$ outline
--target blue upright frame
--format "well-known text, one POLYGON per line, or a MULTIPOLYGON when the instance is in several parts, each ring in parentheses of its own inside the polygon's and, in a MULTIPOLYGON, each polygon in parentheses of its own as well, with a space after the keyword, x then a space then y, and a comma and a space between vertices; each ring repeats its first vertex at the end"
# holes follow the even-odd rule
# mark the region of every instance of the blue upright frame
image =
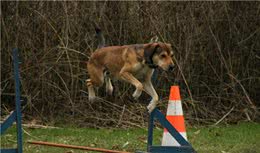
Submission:
POLYGON ((192 147, 190 143, 185 140, 182 136, 171 124, 161 112, 156 108, 151 112, 149 119, 148 134, 147 152, 152 153, 194 153, 196 152, 192 147), (153 134, 154 120, 156 119, 160 122, 162 126, 168 130, 169 132, 175 139, 180 145, 181 146, 153 146, 153 134))
POLYGON ((13 49, 13 58, 14 68, 15 86, 15 109, 1 125, 1 135, 14 123, 12 122, 16 122, 17 140, 17 148, 7 149, 3 149, 1 148, 0 152, 3 153, 21 153, 23 152, 22 147, 22 132, 21 109, 20 91, 20 87, 19 68, 19 64, 18 53, 18 49, 13 49))

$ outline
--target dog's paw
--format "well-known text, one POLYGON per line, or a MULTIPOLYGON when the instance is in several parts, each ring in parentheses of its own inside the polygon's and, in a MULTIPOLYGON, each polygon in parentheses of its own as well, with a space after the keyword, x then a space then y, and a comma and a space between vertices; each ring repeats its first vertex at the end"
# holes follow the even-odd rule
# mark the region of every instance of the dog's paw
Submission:
POLYGON ((135 100, 136 100, 141 96, 142 92, 142 90, 140 90, 136 89, 134 93, 132 95, 135 100))
POLYGON ((106 88, 106 93, 110 96, 114 95, 113 94, 113 88, 106 88))
POLYGON ((106 93, 110 96, 114 95, 113 94, 113 87, 110 79, 108 78, 106 78, 106 93))
POLYGON ((151 113, 156 107, 156 103, 150 103, 147 107, 149 113, 151 113))
POLYGON ((132 96, 133 96, 136 101, 140 96, 142 94, 143 86, 140 82, 136 87, 136 89, 133 94, 132 96))
POLYGON ((97 101, 97 100, 96 96, 90 96, 88 99, 91 103, 97 101))

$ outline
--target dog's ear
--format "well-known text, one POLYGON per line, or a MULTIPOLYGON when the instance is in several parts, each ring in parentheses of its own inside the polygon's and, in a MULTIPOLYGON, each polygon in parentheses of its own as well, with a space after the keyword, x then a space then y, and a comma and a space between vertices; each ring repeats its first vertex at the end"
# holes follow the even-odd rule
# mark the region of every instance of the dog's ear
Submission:
POLYGON ((159 44, 150 44, 144 48, 144 56, 145 62, 149 64, 153 64, 153 63, 152 59, 154 54, 155 54, 157 49, 160 47, 159 44))

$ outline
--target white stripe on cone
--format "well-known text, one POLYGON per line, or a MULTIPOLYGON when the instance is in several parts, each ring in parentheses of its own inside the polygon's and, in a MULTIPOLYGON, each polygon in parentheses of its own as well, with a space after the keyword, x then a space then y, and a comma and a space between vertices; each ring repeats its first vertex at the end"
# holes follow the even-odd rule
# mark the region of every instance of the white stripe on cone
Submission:
MULTIPOLYGON (((180 146, 180 145, 171 135, 168 131, 164 131, 163 136, 162 142, 162 146, 180 146)), ((184 137, 187 141, 187 136, 186 132, 178 132, 184 137)))
POLYGON ((181 100, 169 100, 167 112, 167 116, 172 116, 183 115, 182 104, 181 105, 181 100))

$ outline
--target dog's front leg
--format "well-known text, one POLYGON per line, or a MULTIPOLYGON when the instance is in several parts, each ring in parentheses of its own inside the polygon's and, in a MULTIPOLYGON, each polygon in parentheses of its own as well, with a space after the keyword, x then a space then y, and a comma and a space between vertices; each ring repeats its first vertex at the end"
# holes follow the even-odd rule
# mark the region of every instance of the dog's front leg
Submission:
POLYGON ((130 83, 136 87, 136 89, 132 96, 136 99, 140 97, 141 93, 142 93, 143 87, 142 83, 134 77, 131 73, 123 71, 124 72, 120 72, 120 76, 122 80, 123 79, 125 81, 130 83))
POLYGON ((148 104, 147 108, 150 114, 152 111, 153 111, 157 104, 159 100, 158 94, 156 92, 150 80, 148 80, 142 85, 144 85, 144 89, 146 93, 150 95, 152 97, 152 101, 151 99, 149 106, 148 104))

